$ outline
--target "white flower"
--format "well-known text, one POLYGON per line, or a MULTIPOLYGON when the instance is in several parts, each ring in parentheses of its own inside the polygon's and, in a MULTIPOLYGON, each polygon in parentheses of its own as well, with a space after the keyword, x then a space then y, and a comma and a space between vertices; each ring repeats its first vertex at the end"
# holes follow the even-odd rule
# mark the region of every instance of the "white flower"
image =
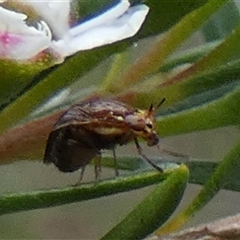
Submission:
POLYGON ((100 9, 98 13, 94 13, 92 17, 88 16, 83 19, 73 22, 74 4, 71 0, 52 0, 38 1, 30 0, 0 1, 0 58, 5 58, 10 59, 27 61, 36 58, 45 52, 50 53, 59 63, 66 57, 72 55, 79 51, 90 49, 115 42, 133 36, 140 28, 149 10, 147 6, 142 4, 131 6, 128 0, 118 0, 113 3, 104 10, 100 9))

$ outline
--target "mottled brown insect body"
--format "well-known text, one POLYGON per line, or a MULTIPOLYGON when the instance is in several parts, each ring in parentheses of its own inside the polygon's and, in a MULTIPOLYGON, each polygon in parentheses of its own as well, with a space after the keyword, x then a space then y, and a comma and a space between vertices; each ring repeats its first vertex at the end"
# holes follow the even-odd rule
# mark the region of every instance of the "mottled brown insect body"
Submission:
POLYGON ((67 172, 71 172, 83 168, 94 158, 101 155, 101 149, 114 149, 117 144, 122 145, 134 140, 138 150, 142 157, 143 157, 155 167, 161 170, 161 169, 149 161, 142 153, 137 140, 138 137, 145 139, 148 145, 152 146, 157 144, 159 140, 158 136, 154 129, 154 124, 155 120, 153 107, 151 106, 149 110, 142 110, 136 109, 130 106, 114 100, 98 99, 94 100, 81 102, 73 106, 60 117, 49 136, 46 149, 44 160, 45 163, 54 163, 60 171, 67 172))

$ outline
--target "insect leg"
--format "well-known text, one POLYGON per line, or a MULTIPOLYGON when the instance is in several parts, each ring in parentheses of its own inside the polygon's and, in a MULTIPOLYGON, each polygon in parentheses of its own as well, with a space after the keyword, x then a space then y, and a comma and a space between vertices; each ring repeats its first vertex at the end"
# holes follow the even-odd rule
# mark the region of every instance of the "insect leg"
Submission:
POLYGON ((86 167, 86 166, 82 167, 81 166, 81 170, 79 178, 76 184, 76 186, 82 185, 81 184, 83 177, 86 167))
POLYGON ((94 159, 94 165, 95 177, 95 181, 98 182, 100 180, 101 176, 101 154, 99 153, 94 159))
POLYGON ((152 166, 156 169, 161 172, 163 172, 163 169, 158 166, 152 162, 152 161, 148 159, 142 151, 142 149, 138 142, 137 138, 134 138, 135 144, 137 149, 140 156, 144 159, 152 166))
POLYGON ((115 172, 115 176, 119 176, 118 165, 116 156, 115 147, 112 149, 113 153, 114 163, 115 172))

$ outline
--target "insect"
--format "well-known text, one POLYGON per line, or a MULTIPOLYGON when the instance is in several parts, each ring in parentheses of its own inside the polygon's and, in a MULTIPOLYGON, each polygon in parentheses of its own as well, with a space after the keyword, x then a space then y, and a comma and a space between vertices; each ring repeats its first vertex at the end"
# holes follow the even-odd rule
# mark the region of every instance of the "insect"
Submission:
MULTIPOLYGON (((59 119, 54 126, 49 136, 47 143, 44 159, 44 163, 53 163, 60 171, 67 172, 72 172, 82 168, 80 176, 79 183, 82 179, 85 168, 94 158, 95 162, 95 178, 98 180, 101 168, 101 149, 112 149, 113 153, 115 166, 116 166, 116 159, 115 148, 117 144, 121 145, 126 144, 131 141, 134 141, 139 154, 157 170, 162 171, 162 169, 156 165, 145 156, 138 142, 138 138, 142 138, 146 141, 148 146, 153 146, 158 144, 159 138, 157 133, 154 128, 155 118, 155 110, 166 100, 164 99, 154 108, 152 104, 148 110, 140 110, 132 107, 121 102, 108 99, 96 98, 98 99, 83 101, 70 107, 59 119)), ((118 175, 117 167, 115 167, 116 175, 118 175)))

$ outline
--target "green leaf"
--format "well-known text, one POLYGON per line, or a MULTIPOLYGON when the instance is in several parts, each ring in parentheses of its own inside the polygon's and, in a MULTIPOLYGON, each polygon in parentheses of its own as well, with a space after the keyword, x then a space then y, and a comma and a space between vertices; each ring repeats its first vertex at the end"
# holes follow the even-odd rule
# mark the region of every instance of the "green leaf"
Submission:
POLYGON ((117 225, 101 239, 103 240, 114 239, 141 239, 147 235, 153 232, 156 228, 164 223, 171 215, 175 209, 178 205, 182 197, 184 191, 186 187, 187 180, 189 175, 188 170, 185 165, 181 165, 181 167, 176 170, 164 181, 159 184, 152 193, 151 193, 139 204, 117 225))
POLYGON ((158 71, 163 72, 167 72, 173 70, 174 70, 174 68, 181 66, 181 65, 193 63, 198 60, 199 60, 200 57, 202 57, 215 48, 222 42, 222 40, 220 41, 216 41, 208 43, 205 43, 199 46, 195 47, 182 51, 175 53, 170 57, 165 60, 158 71))
POLYGON ((0 196, 0 215, 10 213, 29 210, 58 206, 65 204, 87 200, 118 193, 140 188, 154 184, 167 178, 174 172, 178 169, 178 165, 174 164, 176 166, 170 165, 170 168, 166 166, 166 170, 163 174, 158 171, 148 171, 137 173, 127 176, 120 176, 120 177, 96 183, 83 184, 79 187, 74 186, 65 188, 44 190, 35 191, 24 193, 18 193, 8 194, 0 196))

